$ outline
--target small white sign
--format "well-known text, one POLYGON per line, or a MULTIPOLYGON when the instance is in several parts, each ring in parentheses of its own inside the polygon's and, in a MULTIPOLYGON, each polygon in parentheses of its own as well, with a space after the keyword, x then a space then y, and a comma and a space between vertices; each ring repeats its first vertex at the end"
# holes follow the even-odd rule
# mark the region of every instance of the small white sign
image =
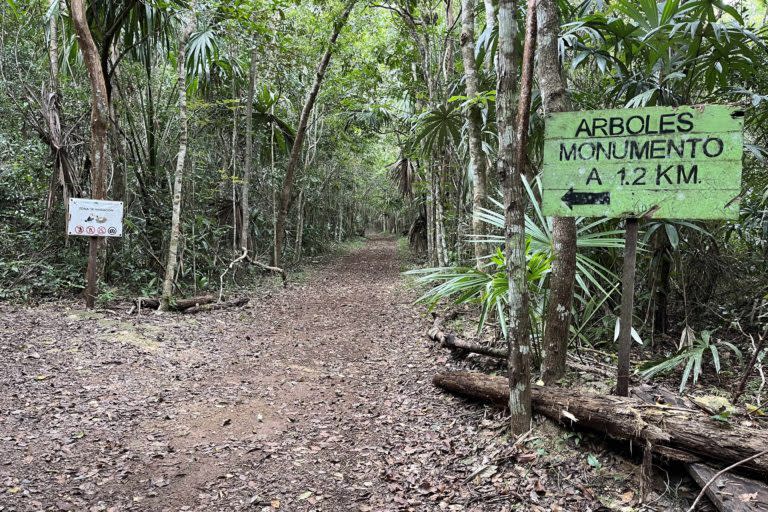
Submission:
POLYGON ((69 214, 67 226, 68 235, 73 235, 97 237, 121 237, 123 229, 123 202, 74 198, 69 199, 69 214))

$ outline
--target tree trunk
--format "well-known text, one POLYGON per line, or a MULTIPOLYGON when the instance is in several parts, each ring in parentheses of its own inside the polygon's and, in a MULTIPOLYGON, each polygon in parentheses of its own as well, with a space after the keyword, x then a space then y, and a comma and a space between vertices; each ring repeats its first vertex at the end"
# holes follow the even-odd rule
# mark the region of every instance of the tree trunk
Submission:
POLYGON ((499 34, 497 61, 497 88, 496 111, 499 138, 498 157, 498 170, 504 191, 506 265, 509 285, 508 335, 509 349, 508 358, 509 390, 508 398, 512 431, 517 434, 527 431, 530 427, 531 415, 530 372, 530 348, 525 243, 524 210, 525 206, 524 193, 516 160, 515 109, 515 88, 516 80, 515 44, 517 29, 514 0, 500 0, 498 20, 499 34))
MULTIPOLYGON (((576 230, 575 219, 571 217, 554 217, 552 233, 553 243, 553 259, 550 277, 549 297, 547 306, 543 342, 542 378, 546 384, 551 384, 564 376, 566 363, 576 265, 576 230)), ((560 24, 557 5, 554 0, 540 0, 537 9, 538 32, 538 46, 537 75, 545 114, 571 110, 567 89, 560 61, 558 40, 560 24)))
MULTIPOLYGON (((486 158, 482 148, 482 115, 479 105, 473 104, 466 110, 470 173, 473 181, 473 201, 472 234, 476 237, 486 234, 485 225, 478 216, 479 210, 485 206, 487 193, 486 176, 486 158)), ((478 82, 476 74, 476 64, 474 50, 475 44, 474 31, 475 19, 474 12, 476 4, 475 0, 462 0, 462 31, 460 40, 464 71, 466 94, 469 101, 477 97, 478 91, 478 82)), ((486 255, 486 245, 478 243, 475 239, 473 244, 477 269, 482 266, 482 257, 486 255)))
MULTIPOLYGON (((495 8, 493 0, 484 0, 486 26, 485 30, 492 32, 495 27, 496 15, 495 8)), ((490 72, 493 68, 494 63, 487 52, 484 62, 484 65, 486 72, 490 72)))
MULTIPOLYGON (((231 191, 230 202, 232 210, 232 248, 233 254, 239 253, 238 240, 240 234, 238 216, 237 183, 237 174, 238 152, 239 145, 238 142, 238 130, 239 112, 236 106, 233 114, 232 121, 231 152, 229 184, 231 185, 231 191)), ((237 79, 233 75, 232 82, 232 98, 239 98, 240 93, 237 84, 237 79)))
MULTIPOLYGON (((733 424, 725 429, 722 423, 708 417, 697 410, 649 404, 640 399, 593 394, 571 388, 560 388, 535 386, 532 390, 533 404, 537 412, 569 427, 575 426, 596 430, 616 439, 634 441, 645 447, 649 442, 653 450, 684 462, 691 462, 685 455, 727 463, 740 461, 765 449, 768 444, 768 433, 762 430, 733 424)), ((451 372, 434 375, 433 384, 452 393, 504 407, 508 404, 509 386, 506 378, 471 372, 451 372)), ((768 475, 768 455, 755 459, 744 467, 768 475)))
MULTIPOLYGON (((437 169, 434 177, 435 183, 435 242, 437 253, 437 259, 439 267, 444 267, 448 265, 448 261, 447 246, 445 228, 445 215, 443 203, 443 189, 442 178, 444 171, 441 164, 437 169)), ((442 164, 445 165, 445 160, 444 158, 442 164)))
POLYGON ((430 173, 429 194, 424 197, 426 209, 427 235, 427 260, 430 266, 434 267, 437 266, 434 239, 434 181, 431 176, 431 169, 427 171, 430 173))
POLYGON ((301 262, 303 241, 304 221, 304 212, 305 206, 304 193, 304 189, 302 188, 299 193, 298 202, 298 212, 296 236, 294 254, 294 262, 297 264, 301 262))
MULTIPOLYGON (((91 134, 90 149, 91 171, 91 198, 96 199, 104 199, 106 192, 107 148, 107 134, 109 115, 109 106, 107 89, 101 67, 99 53, 94 41, 88 24, 83 0, 70 0, 70 11, 79 45, 87 71, 91 87, 91 134)), ((97 291, 97 258, 99 250, 99 237, 90 237, 86 291, 85 289, 86 307, 93 308, 97 291)))
POLYGON ((567 354, 576 265, 576 230, 574 218, 560 217, 554 217, 552 233, 553 241, 553 260, 551 266, 549 296, 547 305, 543 343, 542 378, 545 384, 551 384, 564 377, 567 354))
POLYGON ((241 206, 242 216, 240 236, 240 244, 241 248, 246 250, 249 248, 250 210, 249 202, 250 180, 252 171, 253 153, 253 108, 257 54, 256 48, 252 48, 251 55, 246 110, 246 136, 245 159, 242 173, 241 196, 241 206))
POLYGON ((186 87, 186 44, 194 28, 194 6, 191 6, 184 23, 184 27, 180 38, 177 59, 177 65, 179 96, 179 121, 180 129, 179 148, 174 176, 173 197, 173 205, 171 230, 160 309, 164 311, 168 310, 173 292, 173 286, 177 263, 177 256, 180 231, 180 216, 183 179, 188 139, 188 125, 186 87))
POLYGON ((309 118, 317 98, 319 91, 333 52, 335 44, 342 29, 346 23, 356 0, 350 0, 346 5, 339 19, 335 22, 332 34, 327 47, 318 65, 315 78, 311 89, 301 113, 299 123, 286 170, 280 197, 280 205, 277 215, 274 237, 274 264, 279 267, 285 238, 285 226, 292 195, 294 177, 301 153, 303 143, 306 133, 309 118))

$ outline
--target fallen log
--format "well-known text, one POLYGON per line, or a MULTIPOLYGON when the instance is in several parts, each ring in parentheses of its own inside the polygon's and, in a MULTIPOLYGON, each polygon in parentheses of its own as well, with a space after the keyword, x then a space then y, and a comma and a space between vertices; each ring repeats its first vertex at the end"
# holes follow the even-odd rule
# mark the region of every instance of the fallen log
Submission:
POLYGON ((503 348, 490 347, 457 339, 453 334, 447 334, 440 330, 433 328, 428 332, 428 336, 434 341, 439 342, 442 347, 455 350, 480 354, 495 358, 506 359, 506 355, 507 350, 503 348))
MULTIPOLYGON (((676 456, 660 453, 663 458, 675 460, 683 463, 687 471, 696 482, 704 488, 704 493, 719 512, 768 512, 768 487, 766 483, 742 476, 727 473, 718 476, 718 470, 703 462, 699 458, 685 452, 680 452, 676 456)), ((669 389, 659 386, 645 385, 631 389, 632 394, 647 404, 656 404, 661 403, 681 408, 693 409, 697 406, 690 400, 681 397, 669 389)))
POLYGON ((699 463, 686 464, 689 473, 700 486, 704 487, 705 494, 720 512, 768 512, 768 488, 765 483, 753 480, 740 475, 728 473, 717 476, 718 471, 707 465, 699 463))
MULTIPOLYGON (((453 335, 442 330, 440 323, 440 318, 436 317, 432 328, 430 328, 427 334, 431 340, 440 343, 441 347, 455 351, 459 354, 471 353, 475 353, 498 359, 507 359, 507 351, 506 347, 491 347, 458 339, 453 335)), ((606 377, 615 377, 615 371, 611 371, 597 366, 586 365, 572 359, 567 360, 568 366, 575 370, 592 373, 606 377)))
POLYGON ((244 297, 227 301, 207 304, 191 307, 183 311, 184 314, 193 314, 205 311, 209 311, 218 310, 241 306, 246 304, 249 302, 249 298, 244 297))
MULTIPOLYGON (((207 295, 184 299, 179 299, 169 305, 171 311, 183 311, 190 308, 214 302, 217 299, 211 295, 207 295)), ((145 298, 141 297, 134 300, 135 305, 140 309, 158 309, 160 305, 160 300, 156 298, 145 298)))
MULTIPOLYGON (((573 389, 533 386, 532 391, 533 406, 535 411, 569 427, 577 426, 602 432, 615 439, 637 442, 642 446, 650 445, 653 450, 674 458, 676 451, 682 451, 703 459, 729 464, 741 461, 762 451, 768 444, 768 433, 758 429, 726 424, 716 421, 698 411, 662 405, 648 404, 639 399, 606 395, 597 395, 573 389)), ((509 394, 507 378, 472 372, 451 372, 434 375, 433 382, 436 386, 462 396, 476 399, 506 408, 509 394)), ((768 476, 768 456, 761 456, 743 465, 747 469, 768 476)))
MULTIPOLYGON (((469 352, 476 353, 496 358, 506 359, 507 355, 507 348, 498 348, 490 347, 457 339, 453 334, 447 333, 442 330, 442 318, 435 314, 432 328, 430 328, 427 334, 430 339, 440 343, 442 347, 461 352, 469 352)), ((446 319, 450 319, 447 314, 446 319)))

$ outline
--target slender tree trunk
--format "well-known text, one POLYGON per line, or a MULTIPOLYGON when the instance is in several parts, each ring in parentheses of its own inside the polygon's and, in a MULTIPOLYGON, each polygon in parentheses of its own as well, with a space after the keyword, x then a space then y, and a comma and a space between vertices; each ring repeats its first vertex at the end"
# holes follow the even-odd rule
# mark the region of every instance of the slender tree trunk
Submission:
POLYGON ((301 262, 303 241, 304 221, 304 211, 305 207, 304 192, 303 188, 299 191, 297 214, 298 215, 297 222, 297 226, 294 255, 295 254, 294 262, 297 264, 301 262))
POLYGON ((177 263, 177 256, 180 231, 180 222, 182 187, 188 139, 188 124, 186 86, 186 45, 194 27, 194 6, 191 6, 184 24, 183 31, 181 35, 177 57, 178 86, 179 90, 179 121, 180 129, 179 148, 174 176, 173 197, 173 208, 170 239, 160 308, 165 311, 169 309, 170 302, 173 292, 173 286, 177 263))
MULTIPOLYGON (((552 233, 553 243, 553 259, 550 277, 549 301, 547 305, 543 343, 544 350, 542 368, 542 378, 546 384, 551 384, 563 377, 565 372, 576 265, 576 232, 575 219, 571 217, 554 217, 552 233)), ((545 114, 571 110, 559 55, 558 40, 560 26, 556 0, 539 0, 537 13, 538 23, 538 45, 537 76, 542 97, 545 114)))
POLYGON ((435 194, 435 220, 437 257, 439 266, 443 267, 448 265, 447 246, 445 228, 445 213, 442 199, 443 193, 443 187, 441 181, 441 176, 438 174, 435 178, 436 185, 435 194))
POLYGON ((350 0, 339 18, 335 23, 332 34, 325 52, 318 65, 315 78, 312 87, 302 110, 294 142, 286 169, 280 197, 280 206, 277 215, 274 237, 274 250, 275 266, 280 266, 285 236, 285 226, 293 190, 293 182, 307 128, 309 118, 317 98, 319 91, 333 52, 335 44, 357 0, 350 0))
MULTIPOLYGON (((486 174, 486 158, 482 148, 482 114, 480 108, 477 104, 473 104, 467 109, 469 161, 470 171, 473 181, 473 202, 472 233, 476 238, 486 233, 485 226, 478 216, 480 209, 484 207, 487 195, 486 174)), ((475 0, 462 0, 462 17, 461 50, 463 59, 466 95, 470 101, 478 95, 478 84, 474 51, 475 0)), ((474 249, 476 265, 479 269, 482 265, 481 258, 486 255, 486 249, 484 245, 474 241, 474 249)))
MULTIPOLYGON (((106 85, 101 67, 98 49, 95 44, 87 20, 83 0, 70 0, 70 12, 91 85, 91 134, 90 149, 91 171, 91 195, 93 199, 104 199, 106 194, 107 148, 107 135, 109 115, 109 105, 106 85)), ((87 308, 93 308, 97 291, 97 264, 100 238, 91 236, 89 247, 89 256, 87 272, 87 281, 85 293, 87 308)))
POLYGON ((442 66, 445 83, 449 83, 453 75, 455 59, 454 57, 455 49, 455 41, 452 32, 456 23, 456 20, 453 7, 453 0, 445 0, 446 8, 446 27, 447 31, 445 39, 445 50, 443 56, 442 66))
POLYGON ((516 159, 515 106, 515 85, 517 81, 515 55, 515 45, 517 29, 514 0, 500 0, 498 18, 499 36, 497 62, 498 77, 497 86, 496 113, 499 137, 498 158, 498 170, 504 189, 505 228, 507 269, 509 286, 508 337, 509 341, 508 368, 510 394, 509 401, 511 428, 516 435, 529 430, 531 417, 530 346, 526 268, 524 212, 525 206, 525 196, 516 159))
MULTIPOLYGON (((239 116, 238 107, 236 107, 233 116, 231 144, 231 161, 230 166, 231 170, 230 179, 231 191, 232 223, 232 251, 234 255, 239 254, 238 239, 240 234, 238 216, 237 185, 238 127, 239 116)), ((232 99, 239 98, 239 90, 236 83, 236 77, 232 78, 232 99)))
MULTIPOLYGON (((484 0, 485 12, 486 26, 486 30, 491 31, 495 28, 496 16, 495 8, 493 0, 484 0)), ((487 55, 484 61, 484 66, 486 71, 489 72, 493 69, 494 64, 491 58, 487 55)))
POLYGON ((242 215, 240 241, 241 249, 246 250, 249 248, 250 211, 249 201, 250 181, 250 177, 252 173, 253 149, 253 106, 255 87, 255 80, 257 56, 256 48, 252 48, 251 55, 246 110, 246 142, 244 167, 242 173, 241 198, 241 205, 242 215))
MULTIPOLYGON (((270 122, 270 183, 272 203, 272 216, 273 242, 277 237, 277 221, 278 199, 278 192, 275 177, 275 129, 274 122, 270 122)), ((276 251, 277 247, 273 244, 270 262, 272 266, 278 267, 277 262, 279 258, 276 251)), ((270 114, 274 120, 274 103, 270 108, 270 114)))
POLYGON ((537 28, 536 21, 536 6, 529 0, 526 18, 524 48, 521 67, 521 81, 517 116, 516 139, 516 163, 518 167, 518 174, 530 184, 533 180, 531 168, 528 164, 527 143, 528 137, 533 79, 533 70, 537 28))
POLYGON ((432 267, 436 266, 434 245, 433 206, 433 181, 430 177, 429 194, 424 196, 426 217, 427 245, 427 259, 432 267))

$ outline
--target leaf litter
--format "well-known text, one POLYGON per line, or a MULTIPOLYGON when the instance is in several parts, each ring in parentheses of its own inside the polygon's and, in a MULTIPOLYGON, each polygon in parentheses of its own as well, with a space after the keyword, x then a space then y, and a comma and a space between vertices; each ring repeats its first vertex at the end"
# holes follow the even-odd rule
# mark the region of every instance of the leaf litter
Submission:
POLYGON ((412 304, 416 294, 403 285, 393 239, 373 239, 360 249, 313 270, 310 278, 283 291, 266 291, 243 309, 204 313, 193 316, 149 313, 129 317, 128 308, 83 313, 80 303, 59 301, 28 307, 0 304, 0 453, 0 511, 52 510, 93 511, 195 510, 408 511, 667 510, 671 504, 662 496, 652 505, 640 505, 633 490, 639 488, 639 466, 570 435, 540 419, 534 434, 518 444, 507 436, 504 414, 442 393, 430 384, 434 372, 473 364, 447 358, 425 338, 427 316, 412 304))

